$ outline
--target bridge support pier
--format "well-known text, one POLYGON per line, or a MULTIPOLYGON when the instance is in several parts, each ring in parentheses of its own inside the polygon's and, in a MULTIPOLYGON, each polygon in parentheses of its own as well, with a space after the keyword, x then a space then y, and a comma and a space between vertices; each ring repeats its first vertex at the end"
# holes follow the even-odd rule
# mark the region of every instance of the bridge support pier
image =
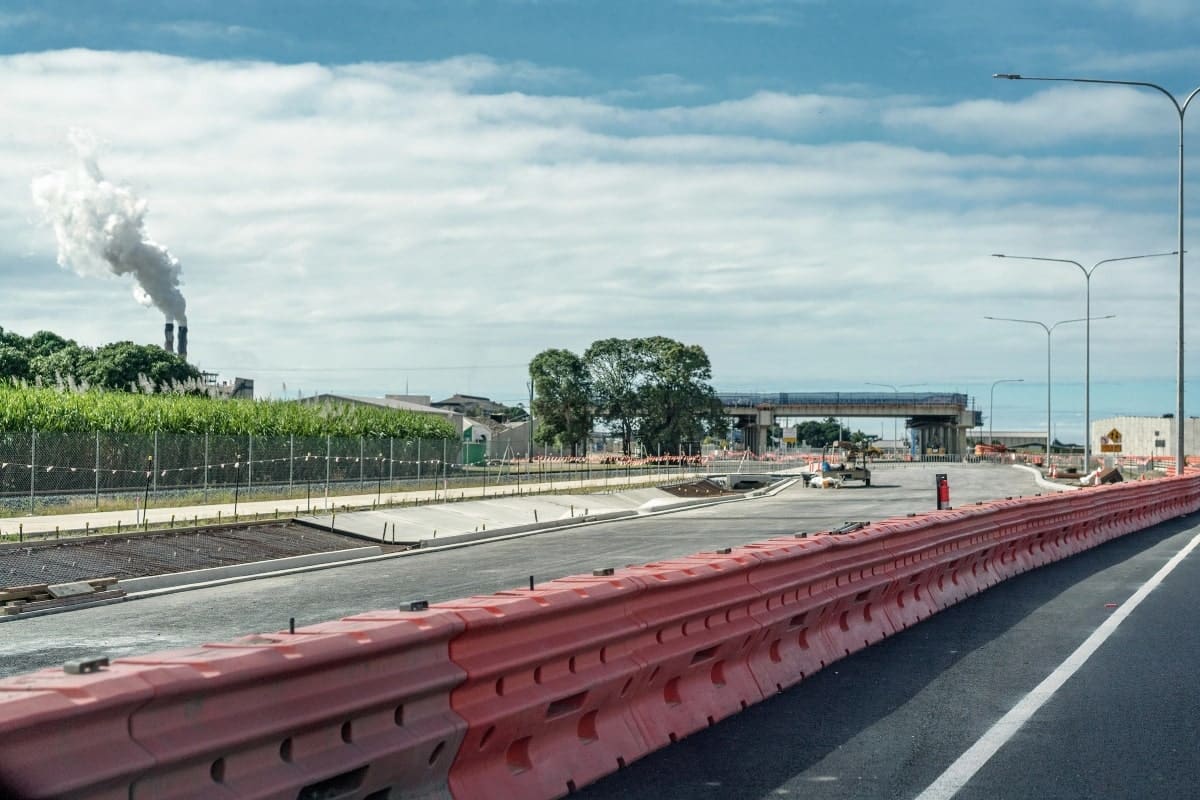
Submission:
POLYGON ((909 420, 908 426, 912 431, 916 455, 942 454, 961 457, 966 453, 968 428, 954 422, 939 420, 918 420, 909 420))

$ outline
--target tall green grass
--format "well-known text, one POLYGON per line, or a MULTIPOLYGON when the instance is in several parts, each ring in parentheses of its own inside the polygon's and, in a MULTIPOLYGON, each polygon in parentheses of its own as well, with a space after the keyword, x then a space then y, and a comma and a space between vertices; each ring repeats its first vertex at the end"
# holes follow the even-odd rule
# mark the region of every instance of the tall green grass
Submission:
POLYGON ((176 433, 273 436, 360 436, 429 439, 456 438, 454 428, 443 419, 406 411, 363 406, 341 405, 316 406, 284 401, 222 400, 186 395, 148 395, 98 391, 72 392, 49 388, 22 387, 0 384, 0 431, 148 433, 176 433))

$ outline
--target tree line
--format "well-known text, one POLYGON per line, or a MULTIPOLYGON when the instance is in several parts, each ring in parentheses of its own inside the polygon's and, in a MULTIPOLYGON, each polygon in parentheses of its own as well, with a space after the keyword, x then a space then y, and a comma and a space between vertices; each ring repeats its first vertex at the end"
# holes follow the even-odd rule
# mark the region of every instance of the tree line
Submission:
POLYGON ((159 389, 199 382, 202 377, 200 371, 179 356, 156 346, 140 345, 127 341, 115 342, 95 348, 88 347, 49 331, 39 331, 26 338, 0 326, 0 381, 16 384, 57 385, 68 383, 75 387, 123 391, 142 391, 148 388, 159 389))
POLYGON ((724 436, 729 425, 711 381, 711 363, 702 347, 658 336, 626 339, 610 338, 593 342, 581 356, 566 349, 548 349, 536 355, 529 365, 534 392, 533 410, 537 425, 535 437, 540 444, 561 446, 575 456, 585 452, 588 437, 596 423, 604 424, 621 437, 623 453, 630 455, 634 442, 639 442, 647 453, 676 453, 687 446, 694 450, 706 436, 724 436))

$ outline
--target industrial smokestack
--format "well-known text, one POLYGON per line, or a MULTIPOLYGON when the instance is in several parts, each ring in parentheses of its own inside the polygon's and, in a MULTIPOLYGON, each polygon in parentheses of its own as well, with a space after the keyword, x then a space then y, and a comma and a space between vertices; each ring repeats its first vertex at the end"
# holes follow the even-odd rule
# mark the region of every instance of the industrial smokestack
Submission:
MULTIPOLYGON (((166 322, 164 328, 164 333, 165 339, 164 348, 169 354, 174 352, 174 322, 166 322)), ((182 337, 182 328, 181 330, 181 339, 182 337)))
POLYGON ((188 327, 185 325, 181 325, 179 329, 178 352, 178 356, 186 360, 187 355, 188 337, 188 327))
POLYGON ((86 131, 74 130, 68 135, 79 159, 74 168, 51 172, 34 179, 32 189, 34 201, 48 222, 53 225, 58 246, 58 263, 82 275, 111 274, 135 278, 134 295, 139 304, 157 307, 166 319, 183 325, 187 323, 186 301, 180 289, 182 265, 166 248, 150 239, 144 228, 149 205, 129 188, 106 180, 97 163, 95 137, 86 131))

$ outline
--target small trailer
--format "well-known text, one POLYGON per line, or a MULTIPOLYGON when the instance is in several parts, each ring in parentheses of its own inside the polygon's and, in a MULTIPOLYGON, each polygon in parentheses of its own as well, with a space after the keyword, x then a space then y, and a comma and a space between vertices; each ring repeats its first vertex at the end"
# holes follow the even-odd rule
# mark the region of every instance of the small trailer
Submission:
POLYGON ((810 485, 819 485, 822 479, 834 479, 841 483, 848 481, 861 481, 864 486, 871 486, 871 472, 867 466, 866 455, 847 442, 838 442, 831 446, 827 454, 839 453, 845 463, 830 463, 825 457, 821 460, 819 472, 814 472, 809 480, 810 485), (858 457, 862 460, 861 464, 857 463, 858 457))

